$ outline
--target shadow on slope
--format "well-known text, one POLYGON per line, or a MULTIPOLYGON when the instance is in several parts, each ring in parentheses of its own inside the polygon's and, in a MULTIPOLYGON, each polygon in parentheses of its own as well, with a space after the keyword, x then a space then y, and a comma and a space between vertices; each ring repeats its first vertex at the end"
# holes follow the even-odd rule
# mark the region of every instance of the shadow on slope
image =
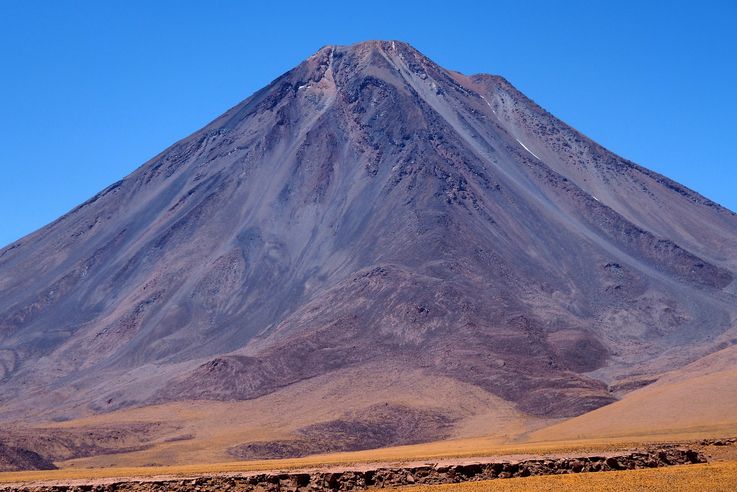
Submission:
POLYGON ((447 414, 434 410, 413 408, 399 405, 387 405, 375 405, 361 411, 348 413, 342 418, 310 425, 297 430, 299 437, 291 440, 253 442, 231 447, 229 454, 240 459, 296 458, 314 454, 361 450, 420 443, 448 438, 455 420, 447 414))

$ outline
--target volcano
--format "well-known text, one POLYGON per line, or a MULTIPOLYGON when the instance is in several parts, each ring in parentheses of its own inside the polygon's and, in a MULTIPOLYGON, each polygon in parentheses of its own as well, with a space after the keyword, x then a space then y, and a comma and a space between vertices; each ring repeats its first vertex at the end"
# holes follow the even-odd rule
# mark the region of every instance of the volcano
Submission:
MULTIPOLYGON (((300 387, 303 406, 314 409, 290 446, 319 451, 319 438, 339 424, 326 422, 329 412, 343 411, 340 423, 379 423, 392 439, 373 431, 351 437, 360 445, 377 446, 450 436, 466 415, 442 395, 473 396, 476 412, 491 412, 488 400, 532 419, 570 418, 604 406, 676 369, 737 343, 737 215, 688 188, 612 153, 548 113, 498 75, 465 75, 441 67, 400 41, 370 41, 348 46, 327 46, 197 132, 180 141, 51 224, 0 250, 0 417, 6 421, 52 421, 187 402, 263 401, 300 387)), ((254 444, 237 449, 242 456, 265 454, 254 444)))

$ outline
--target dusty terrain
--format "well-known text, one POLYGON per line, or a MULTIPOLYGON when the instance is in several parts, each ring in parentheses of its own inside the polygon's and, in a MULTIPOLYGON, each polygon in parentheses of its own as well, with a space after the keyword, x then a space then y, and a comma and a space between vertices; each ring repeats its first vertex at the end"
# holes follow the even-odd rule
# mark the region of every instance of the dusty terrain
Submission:
MULTIPOLYGON (((205 472, 185 467, 167 468, 168 474, 163 475, 161 470, 138 471, 139 478, 123 479, 116 475, 97 472, 97 478, 75 479, 73 474, 61 472, 39 472, 11 473, 0 476, 8 489, 35 490, 70 490, 81 487, 93 487, 97 490, 273 490, 349 490, 372 488, 389 488, 405 485, 455 484, 488 480, 541 475, 580 474, 587 476, 591 473, 666 467, 705 462, 708 457, 713 463, 737 458, 737 439, 721 439, 684 443, 657 444, 643 445, 635 448, 585 453, 580 449, 566 453, 546 453, 533 457, 529 455, 498 456, 493 459, 448 459, 425 462, 345 464, 315 468, 304 468, 305 462, 292 461, 290 469, 284 462, 251 467, 261 473, 247 472, 248 466, 235 473, 214 467, 205 472), (263 470, 280 470, 268 472, 263 470)), ((133 476, 135 471, 118 469, 133 476)))
POLYGON ((2 428, 0 436, 8 446, 22 447, 45 455, 63 469, 71 469, 203 464, 237 463, 244 459, 285 458, 313 454, 311 462, 329 461, 416 459, 450 456, 480 456, 528 452, 534 453, 552 449, 583 449, 631 443, 737 435, 737 418, 733 413, 735 389, 732 358, 736 352, 729 348, 679 370, 661 376, 658 382, 625 394, 619 402, 569 420, 545 419, 527 416, 502 399, 491 395, 476 387, 447 378, 425 379, 420 372, 368 369, 371 379, 356 369, 342 371, 329 378, 314 378, 254 400, 227 402, 176 402, 112 412, 69 421, 2 428), (366 413, 366 397, 346 389, 359 380, 371 381, 362 389, 383 403, 366 413), (425 428, 437 433, 445 426, 446 440, 421 439, 425 428), (411 443, 428 440, 433 442, 421 444, 411 443), (403 426, 392 427, 399 420, 403 426))
MULTIPOLYGON (((345 390, 360 376, 353 370, 346 370, 329 378, 317 378, 297 384, 258 399, 238 402, 177 402, 118 411, 65 422, 46 423, 31 427, 26 424, 11 432, 7 427, 4 434, 17 435, 15 441, 48 453, 48 441, 55 436, 55 442, 67 437, 69 443, 53 457, 61 467, 175 465, 193 463, 215 463, 239 460, 230 450, 245 444, 291 441, 300 437, 299 430, 309 428, 315 422, 333 423, 345 421, 372 424, 372 413, 365 413, 366 396, 345 390), (87 444, 90 436, 101 437, 103 429, 120 439, 116 442, 108 438, 97 446, 118 446, 113 452, 93 452, 87 444), (67 447, 76 453, 66 452, 67 447)), ((461 439, 483 434, 486 442, 499 443, 509 436, 543 424, 543 420, 524 415, 507 402, 470 385, 457 382, 449 378, 437 378, 431 382, 410 371, 395 373, 385 370, 381 373, 372 372, 375 376, 362 388, 382 403, 373 415, 373 421, 385 409, 426 409, 418 415, 454 415, 452 438, 461 439), (443 385, 444 393, 438 394, 435 384, 443 385)), ((362 429, 365 436, 366 425, 357 425, 354 432, 331 433, 331 445, 361 449, 377 447, 355 442, 362 429)), ((435 430, 434 420, 425 420, 424 425, 435 430)), ((422 429, 415 425, 409 431, 419 433, 422 429)), ((409 417, 419 414, 409 410, 409 417)), ((274 457, 270 453, 259 457, 274 457)), ((415 424, 424 423, 420 418, 415 424)))
POLYGON ((197 132, 179 142, 51 224, 0 251, 0 470, 62 468, 44 473, 177 466, 239 470, 274 463, 343 463, 533 452, 724 436, 737 434, 737 349, 737 215, 687 188, 612 153, 546 112, 500 76, 462 74, 440 67, 404 42, 374 41, 348 46, 327 46, 197 132))
POLYGON ((529 438, 535 440, 574 440, 580 438, 605 438, 647 434, 653 435, 691 432, 694 436, 701 432, 735 429, 736 418, 734 413, 737 403, 737 350, 731 347, 699 360, 681 369, 663 375, 657 382, 628 394, 618 402, 572 419, 553 425, 530 434, 529 438))

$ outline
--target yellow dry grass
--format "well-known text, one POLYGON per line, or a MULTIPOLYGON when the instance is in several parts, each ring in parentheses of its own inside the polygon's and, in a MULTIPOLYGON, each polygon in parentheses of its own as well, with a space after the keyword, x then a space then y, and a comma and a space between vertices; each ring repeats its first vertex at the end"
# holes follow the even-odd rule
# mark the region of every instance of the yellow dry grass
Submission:
POLYGON ((161 422, 179 425, 175 432, 160 436, 151 448, 133 452, 84 458, 56 463, 62 470, 0 473, 0 482, 175 475, 188 475, 353 465, 363 463, 402 463, 478 457, 528 457, 626 449, 648 443, 732 436, 737 435, 737 419, 733 411, 737 406, 737 353, 736 349, 714 354, 682 370, 663 376, 659 382, 629 394, 621 401, 567 421, 555 422, 529 418, 514 409, 512 405, 475 387, 445 378, 429 378, 419 371, 392 371, 385 368, 367 367, 343 371, 329 380, 315 379, 296 384, 268 396, 246 402, 189 402, 160 405, 109 413, 51 425, 62 428, 100 427, 129 422, 161 422), (463 418, 454 439, 423 444, 282 460, 252 461, 229 461, 228 447, 244 442, 288 438, 293 431, 309 423, 337 418, 346 410, 358 409, 378 402, 388 402, 426 408, 450 408, 463 418))
MULTIPOLYGON (((530 417, 514 409, 513 405, 472 385, 441 377, 429 377, 421 371, 394 370, 378 367, 366 366, 337 372, 329 378, 316 378, 295 384, 269 395, 254 400, 234 402, 219 402, 209 401, 172 403, 119 411, 48 425, 52 427, 83 430, 87 427, 105 427, 127 423, 158 422, 180 427, 175 431, 159 437, 152 447, 134 452, 88 457, 56 463, 62 468, 131 467, 166 465, 187 465, 193 463, 221 463, 234 459, 227 452, 228 448, 242 443, 293 438, 296 429, 313 423, 339 418, 349 411, 362 409, 370 405, 388 403, 420 408, 449 410, 460 419, 453 439, 479 438, 485 448, 502 443, 517 435, 550 422, 530 417)), ((446 443, 431 443, 428 450, 416 451, 415 447, 403 448, 415 455, 442 454, 446 443)), ((380 451, 382 457, 401 458, 400 452, 380 451)), ((463 445, 466 454, 471 447, 463 445)))
POLYGON ((737 491, 737 462, 728 462, 699 465, 687 465, 663 468, 627 471, 544 476, 475 482, 445 485, 405 487, 398 489, 407 492, 445 492, 450 491, 473 492, 487 491, 491 492, 548 491, 576 491, 619 492, 660 491, 664 492, 693 491, 737 491))
MULTIPOLYGON (((289 459, 242 461, 165 466, 119 466, 99 468, 85 468, 69 466, 75 464, 67 462, 67 467, 59 470, 10 472, 0 473, 0 483, 7 482, 85 479, 120 477, 140 477, 226 473, 304 468, 348 466, 365 463, 403 463, 415 461, 484 456, 538 455, 591 450, 614 449, 617 445, 602 443, 578 443, 570 445, 563 443, 546 443, 542 445, 521 445, 507 446, 498 444, 494 439, 472 438, 382 449, 311 456, 303 458, 289 459)), ((87 460, 76 460, 82 462, 87 460)))
MULTIPOLYGON (((124 477, 187 476, 207 474, 318 468, 331 468, 340 469, 344 467, 378 463, 395 465, 411 463, 437 462, 444 460, 456 461, 466 459, 495 457, 499 459, 526 459, 544 456, 576 455, 630 449, 652 441, 650 436, 640 436, 629 440, 586 440, 534 443, 500 444, 497 438, 470 438, 380 449, 309 456, 305 458, 185 464, 169 466, 136 466, 80 467, 73 462, 62 463, 65 467, 59 470, 10 472, 0 473, 0 483, 35 481, 92 479, 124 477)), ((661 442, 682 440, 684 435, 664 436, 661 442)), ((110 455, 108 459, 114 459, 116 455, 110 455)), ((76 460, 83 463, 88 460, 76 460)))

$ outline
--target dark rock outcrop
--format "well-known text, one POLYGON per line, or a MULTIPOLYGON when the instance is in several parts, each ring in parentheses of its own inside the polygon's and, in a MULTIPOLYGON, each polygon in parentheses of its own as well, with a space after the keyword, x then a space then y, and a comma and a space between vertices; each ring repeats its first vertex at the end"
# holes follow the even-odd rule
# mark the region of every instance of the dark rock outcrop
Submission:
POLYGON ((126 491, 147 492, 157 490, 182 491, 196 490, 201 492, 230 490, 247 491, 321 491, 360 490, 422 484, 441 484, 554 474, 629 470, 706 462, 705 457, 695 450, 672 448, 605 457, 591 456, 567 459, 544 459, 515 462, 496 462, 442 466, 422 466, 402 468, 381 468, 361 471, 276 473, 221 477, 205 477, 159 481, 131 481, 102 484, 45 486, 31 487, 15 486, 11 489, 0 486, 0 491, 11 490, 34 492, 55 492, 93 490, 98 491, 126 491))
POLYGON ((56 469, 56 466, 48 459, 42 456, 37 453, 20 447, 8 446, 0 441, 0 472, 28 470, 49 470, 56 469))
POLYGON ((316 454, 360 450, 420 443, 448 437, 454 419, 442 413, 416 409, 407 406, 377 405, 356 414, 349 414, 340 419, 313 424, 298 430, 299 437, 292 440, 253 442, 235 446, 228 451, 235 458, 248 460, 254 459, 291 458, 316 454))

